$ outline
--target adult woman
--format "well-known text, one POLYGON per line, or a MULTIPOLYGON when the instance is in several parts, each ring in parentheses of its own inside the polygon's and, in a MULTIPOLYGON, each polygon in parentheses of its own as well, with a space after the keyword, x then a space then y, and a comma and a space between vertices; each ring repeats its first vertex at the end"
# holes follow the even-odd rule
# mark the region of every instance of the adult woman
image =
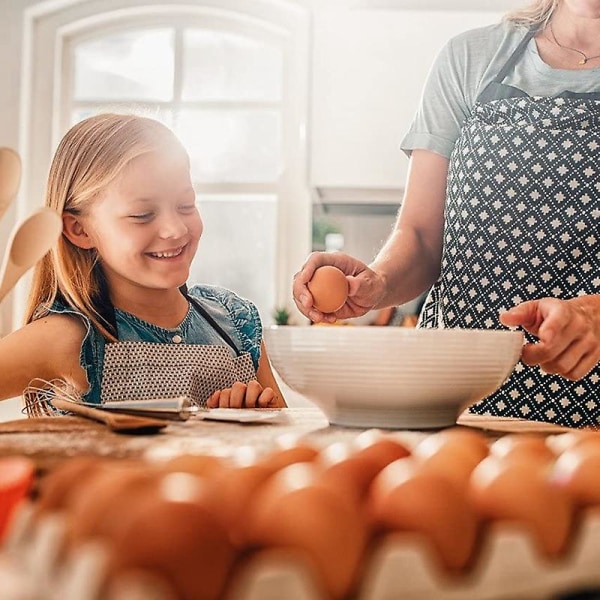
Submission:
POLYGON ((404 202, 394 231, 370 267, 344 254, 313 254, 294 279, 294 296, 299 309, 315 321, 357 316, 373 308, 403 303, 431 287, 421 318, 420 326, 491 328, 522 326, 529 339, 513 375, 499 391, 470 409, 475 412, 547 421, 572 426, 598 426, 600 415, 593 390, 600 379, 600 249, 598 233, 600 210, 600 0, 537 0, 528 8, 507 16, 504 23, 467 32, 451 40, 438 57, 425 88, 422 104, 401 147, 412 156, 404 202), (323 315, 314 309, 306 284, 315 268, 326 263, 337 265, 349 276, 350 294, 347 304, 334 315, 323 315))

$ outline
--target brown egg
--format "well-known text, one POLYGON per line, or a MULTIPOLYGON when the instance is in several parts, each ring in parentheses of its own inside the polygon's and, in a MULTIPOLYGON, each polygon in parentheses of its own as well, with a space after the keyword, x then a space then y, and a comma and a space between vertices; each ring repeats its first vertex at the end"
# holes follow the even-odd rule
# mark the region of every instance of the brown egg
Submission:
POLYGON ((556 556, 563 552, 568 543, 573 519, 573 503, 566 492, 548 478, 546 467, 535 461, 507 461, 491 456, 482 461, 473 472, 468 489, 469 497, 479 514, 486 519, 496 521, 509 521, 521 523, 528 528, 542 553, 551 556, 556 556))
POLYGON ((308 558, 308 564, 314 565, 315 575, 330 598, 345 598, 351 592, 357 581, 358 573, 366 543, 366 530, 356 505, 343 494, 318 483, 318 470, 311 462, 292 465, 274 474, 249 501, 246 527, 246 538, 248 543, 259 547, 292 549, 308 558))
POLYGON ((527 434, 510 434, 500 438, 493 443, 490 448, 490 454, 504 460, 514 460, 519 462, 528 461, 533 461, 537 462, 541 465, 548 465, 554 461, 555 455, 553 451, 546 443, 546 439, 543 435, 527 434))
POLYGON ((424 535, 426 540, 435 550, 441 565, 452 571, 461 570, 468 566, 474 553, 478 532, 478 521, 475 513, 463 494, 447 479, 435 473, 420 472, 418 461, 411 458, 404 458, 390 464, 377 475, 371 487, 369 499, 371 519, 376 530, 387 532, 397 531, 418 532, 424 535))
POLYGON ((71 494, 75 492, 81 487, 100 469, 108 462, 95 456, 82 456, 72 458, 65 461, 48 473, 41 481, 39 495, 36 504, 39 513, 58 511, 65 509, 71 494))
POLYGON ((188 454, 177 456, 157 465, 167 471, 172 472, 180 472, 187 473, 207 478, 211 478, 217 475, 229 465, 229 461, 220 457, 208 455, 195 455, 188 454))
POLYGON ((181 473, 174 473, 166 476, 149 493, 136 497, 135 508, 122 515, 115 527, 110 546, 112 550, 109 562, 110 578, 135 570, 150 571, 156 576, 162 576, 174 591, 178 600, 216 600, 222 596, 236 557, 236 553, 225 528, 211 506, 213 500, 208 489, 208 483, 197 477, 181 473))
POLYGON ((567 492, 579 506, 595 506, 600 505, 600 444, 581 443, 563 452, 555 462, 550 476, 553 481, 567 492))
POLYGON ((335 267, 327 265, 317 268, 307 286, 313 298, 313 304, 316 309, 324 313, 333 313, 340 309, 346 301, 348 294, 348 282, 343 272, 335 267))
POLYGON ((365 455, 358 455, 353 452, 351 446, 341 442, 332 444, 323 450, 314 464, 320 471, 318 479, 323 485, 335 487, 350 498, 354 499, 357 504, 362 507, 370 485, 375 476, 382 468, 382 461, 376 457, 365 455))
POLYGON ((277 441, 277 448, 258 459, 258 463, 266 466, 275 471, 282 469, 294 463, 306 462, 310 462, 316 459, 319 454, 319 449, 308 443, 300 441, 291 442, 286 438, 277 441))
POLYGON ((466 489, 472 470, 488 455, 488 446, 484 436, 473 431, 457 429, 448 429, 428 436, 414 448, 413 455, 420 462, 419 471, 437 473, 452 482, 461 490, 466 489))
POLYGON ((107 463, 103 469, 97 471, 81 486, 70 496, 69 505, 67 539, 69 545, 73 546, 90 538, 98 536, 107 537, 112 533, 114 514, 118 511, 128 511, 135 510, 135 504, 139 495, 143 496, 158 485, 158 481, 163 475, 144 464, 134 465, 129 464, 125 466, 118 463, 107 463))
POLYGON ((368 458, 373 460, 378 464, 380 469, 394 461, 410 455, 411 453, 407 446, 392 437, 377 430, 368 430, 358 435, 352 442, 354 456, 368 458))
POLYGON ((570 431, 563 434, 548 436, 547 441, 548 444, 557 455, 568 449, 582 445, 600 445, 600 432, 596 430, 579 430, 575 431, 570 431))

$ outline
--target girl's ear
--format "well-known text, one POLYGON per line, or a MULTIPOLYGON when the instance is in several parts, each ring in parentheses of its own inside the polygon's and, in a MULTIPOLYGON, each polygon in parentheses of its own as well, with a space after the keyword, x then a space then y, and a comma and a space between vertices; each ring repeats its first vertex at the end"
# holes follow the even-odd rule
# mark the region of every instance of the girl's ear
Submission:
POLYGON ((63 233, 72 244, 83 249, 90 249, 96 247, 93 241, 87 234, 83 225, 78 216, 70 213, 63 213, 62 217, 63 223, 63 233))

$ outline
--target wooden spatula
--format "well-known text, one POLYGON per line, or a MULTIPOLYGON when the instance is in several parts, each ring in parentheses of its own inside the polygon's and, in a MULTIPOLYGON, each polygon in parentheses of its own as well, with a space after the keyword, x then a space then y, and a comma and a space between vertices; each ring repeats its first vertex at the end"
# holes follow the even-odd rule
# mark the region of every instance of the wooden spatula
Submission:
POLYGON ((150 433, 155 432, 167 426, 167 422, 159 419, 135 416, 121 413, 112 413, 82 405, 82 404, 62 398, 53 398, 51 401, 54 407, 60 410, 68 411, 106 424, 112 431, 119 432, 133 431, 150 433))

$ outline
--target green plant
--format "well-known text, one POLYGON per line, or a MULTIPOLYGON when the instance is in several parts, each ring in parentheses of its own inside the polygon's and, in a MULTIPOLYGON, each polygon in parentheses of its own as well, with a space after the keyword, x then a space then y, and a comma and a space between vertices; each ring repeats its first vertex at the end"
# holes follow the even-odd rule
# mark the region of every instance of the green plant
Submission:
POLYGON ((275 309, 273 313, 273 317, 276 325, 289 325, 290 314, 289 310, 285 307, 281 307, 275 309))

